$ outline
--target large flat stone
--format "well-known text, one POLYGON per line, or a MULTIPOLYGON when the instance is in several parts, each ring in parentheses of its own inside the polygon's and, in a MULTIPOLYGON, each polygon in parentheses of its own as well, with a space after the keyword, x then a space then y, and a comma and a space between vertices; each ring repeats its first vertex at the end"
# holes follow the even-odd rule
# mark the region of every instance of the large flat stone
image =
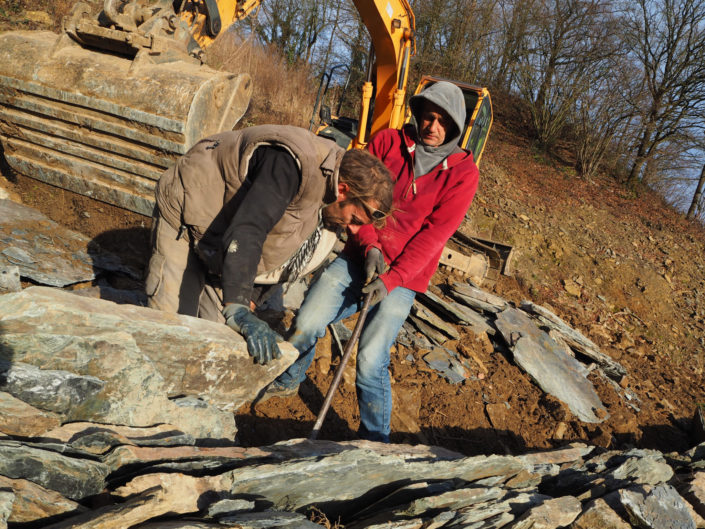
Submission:
POLYGON ((0 489, 13 490, 15 498, 8 521, 12 523, 26 523, 53 517, 72 512, 83 512, 85 508, 55 491, 49 490, 37 484, 25 479, 12 479, 0 475, 0 489))
POLYGON ((86 459, 71 457, 49 450, 44 450, 13 441, 0 441, 0 475, 15 479, 26 479, 48 489, 53 490, 71 499, 76 500, 99 493, 104 487, 109 470, 104 464, 86 459))
MULTIPOLYGON (((232 494, 255 494, 272 502, 276 509, 295 510, 314 504, 329 504, 334 511, 346 514, 359 510, 362 506, 358 500, 365 495, 364 506, 384 496, 393 488, 422 476, 424 480, 444 480, 456 478, 468 482, 495 476, 511 477, 523 469, 524 465, 515 458, 507 456, 484 456, 450 459, 434 457, 419 457, 418 451, 403 445, 381 445, 377 443, 357 443, 357 449, 345 449, 346 445, 340 443, 337 453, 321 453, 307 457, 300 456, 277 464, 256 464, 232 471, 232 494), (335 489, 331 489, 331 483, 336 483, 335 489)), ((316 446, 303 443, 304 453, 307 447, 316 446)))
POLYGON ((608 375, 618 380, 627 373, 625 368, 607 355, 601 352, 597 345, 546 308, 528 301, 522 301, 520 305, 520 309, 535 315, 542 323, 558 332, 571 347, 598 363, 608 375))
POLYGON ((573 414, 584 422, 597 423, 604 421, 608 415, 591 382, 587 380, 584 366, 574 358, 569 355, 532 321, 525 312, 509 307, 498 314, 495 324, 507 342, 513 354, 515 362, 545 391, 567 404, 573 414))
MULTIPOLYGON (((26 364, 46 370, 63 371, 82 377, 93 377, 101 382, 103 388, 96 393, 86 393, 68 409, 60 413, 62 422, 88 421, 135 426, 148 426, 165 422, 197 438, 232 438, 236 432, 232 411, 255 397, 260 391, 293 362, 297 355, 295 348, 287 343, 281 344, 282 357, 264 366, 257 365, 249 355, 243 338, 225 325, 187 316, 166 313, 144 307, 116 304, 108 301, 77 296, 65 291, 44 287, 31 287, 21 292, 0 296, 0 357, 11 364, 26 364)), ((44 398, 52 399, 49 391, 44 398)))
POLYGON ((696 524, 687 508, 685 501, 670 485, 660 485, 652 488, 648 486, 619 490, 621 501, 629 514, 632 524, 647 529, 696 529, 696 524))
POLYGON ((17 266, 21 276, 46 285, 61 287, 94 279, 98 269, 117 271, 138 279, 140 273, 122 264, 117 256, 102 249, 91 239, 61 226, 33 208, 5 199, 0 199, 0 256, 0 267, 17 266))

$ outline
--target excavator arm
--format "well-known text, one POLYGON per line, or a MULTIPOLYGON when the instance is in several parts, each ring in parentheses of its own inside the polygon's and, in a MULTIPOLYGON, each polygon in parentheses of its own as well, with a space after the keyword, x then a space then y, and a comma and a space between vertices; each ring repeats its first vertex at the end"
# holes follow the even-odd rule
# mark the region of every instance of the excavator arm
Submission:
POLYGON ((192 0, 183 2, 180 15, 190 28, 192 36, 202 49, 208 47, 219 34, 235 22, 244 19, 260 6, 262 0, 192 0))
POLYGON ((371 105, 373 88, 372 79, 372 70, 368 71, 368 78, 363 87, 363 94, 357 135, 353 142, 354 147, 363 147, 367 140, 368 120, 372 119, 369 130, 371 135, 387 127, 400 128, 403 122, 405 97, 411 56, 415 54, 415 41, 414 37, 415 23, 413 12, 407 0, 353 0, 363 22, 367 28, 371 38, 371 43, 374 54, 376 85, 374 101, 374 111, 370 119, 369 110, 371 105))

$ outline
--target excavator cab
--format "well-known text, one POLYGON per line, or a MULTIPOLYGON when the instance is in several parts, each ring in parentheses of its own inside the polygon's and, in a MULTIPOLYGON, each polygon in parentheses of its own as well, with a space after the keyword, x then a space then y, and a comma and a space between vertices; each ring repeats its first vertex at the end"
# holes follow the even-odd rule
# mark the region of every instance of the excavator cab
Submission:
POLYGON ((333 65, 328 71, 322 73, 311 119, 309 123, 309 130, 322 137, 330 139, 342 147, 347 149, 358 133, 358 119, 341 115, 341 109, 348 94, 348 85, 350 77, 350 71, 348 66, 344 64, 333 65), (336 71, 342 69, 347 71, 345 83, 341 88, 335 113, 332 112, 331 107, 327 103, 332 78, 336 71), (318 121, 314 118, 318 107, 318 121))
MULTIPOLYGON (((414 94, 418 94, 436 82, 443 80, 451 82, 461 89, 465 98, 466 112, 465 126, 459 141, 459 146, 472 152, 476 163, 479 164, 493 121, 491 98, 487 88, 433 76, 423 76, 416 88, 414 94)), ((316 130, 317 135, 333 140, 342 147, 349 149, 358 132, 358 120, 353 118, 331 115, 330 107, 321 103, 319 115, 319 124, 316 130)), ((404 123, 409 123, 412 117, 407 104, 404 123)), ((310 131, 315 129, 315 121, 312 117, 310 131)), ((326 86, 322 96, 324 101, 328 86, 326 86)))
MULTIPOLYGON (((479 166, 482 155, 493 121, 491 98, 487 88, 433 76, 423 76, 416 88, 415 95, 441 80, 451 82, 461 89, 465 98, 466 112, 465 126, 459 141, 459 146, 472 152, 475 162, 479 166)), ((412 118, 408 109, 405 122, 409 122, 412 118)))

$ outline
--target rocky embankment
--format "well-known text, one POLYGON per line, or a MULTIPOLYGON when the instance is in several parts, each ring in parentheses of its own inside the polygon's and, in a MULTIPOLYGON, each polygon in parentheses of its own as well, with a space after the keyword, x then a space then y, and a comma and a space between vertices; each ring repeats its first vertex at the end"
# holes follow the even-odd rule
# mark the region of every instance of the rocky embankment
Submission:
MULTIPOLYGON (((315 527, 378 528, 545 528, 602 529, 634 527, 656 529, 705 527, 705 443, 679 454, 637 449, 611 450, 575 443, 548 452, 468 457, 440 447, 378 444, 361 441, 340 442, 293 440, 262 447, 239 447, 233 411, 251 400, 295 359, 295 349, 284 343, 282 359, 257 367, 247 353, 244 340, 226 326, 190 317, 163 313, 140 306, 129 295, 98 286, 71 291, 61 287, 94 280, 101 269, 129 272, 84 239, 1 200, 8 221, 2 226, 3 260, 0 302, 0 528, 166 529, 315 527), (22 288, 20 278, 50 285, 22 288), (99 298, 106 294, 123 299, 121 304, 99 298)), ((531 304, 511 308, 503 301, 480 300, 483 312, 494 314, 487 323, 457 306, 433 298, 428 304, 485 327, 496 326, 518 363, 546 392, 557 395, 584 421, 602 421, 601 405, 586 382, 584 368, 528 319, 530 313, 542 317, 542 325, 560 333, 567 344, 613 377, 622 375, 622 369, 550 314, 531 304)), ((432 318, 421 307, 414 313, 418 324, 434 337, 432 318)), ((480 294, 460 285, 462 298, 474 307, 480 294)))
POLYGON ((295 351, 285 346, 283 358, 265 367, 253 365, 241 338, 227 327, 194 318, 78 295, 58 288, 32 287, 0 297, 0 527, 69 529, 186 528, 232 527, 258 528, 330 526, 338 522, 348 528, 549 528, 600 529, 637 527, 655 529, 705 527, 705 443, 679 455, 647 450, 608 451, 583 444, 571 444, 553 451, 514 456, 466 456, 437 447, 348 442, 293 440, 265 447, 238 447, 232 409, 250 400, 294 359, 295 351))
POLYGON ((16 527, 125 529, 133 527, 156 529, 319 527, 338 523, 349 529, 376 528, 528 528, 619 529, 634 527, 660 529, 705 527, 705 444, 679 455, 646 450, 608 451, 576 443, 555 451, 515 456, 465 456, 435 447, 381 444, 362 441, 338 442, 294 440, 260 448, 243 448, 231 445, 199 446, 189 435, 163 427, 141 429, 82 423, 66 425, 33 440, 0 440, 0 526, 16 527))

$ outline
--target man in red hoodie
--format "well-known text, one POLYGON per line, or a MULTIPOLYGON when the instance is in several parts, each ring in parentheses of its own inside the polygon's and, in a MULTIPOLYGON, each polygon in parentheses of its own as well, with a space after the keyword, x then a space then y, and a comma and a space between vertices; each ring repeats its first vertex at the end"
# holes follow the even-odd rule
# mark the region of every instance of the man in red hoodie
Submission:
POLYGON ((416 292, 424 292, 437 266, 445 244, 461 223, 477 189, 479 173, 471 153, 460 149, 457 144, 465 123, 466 110, 462 91, 452 83, 438 82, 412 98, 409 102, 415 121, 401 130, 387 129, 374 136, 367 147, 389 168, 395 182, 393 212, 383 229, 364 226, 350 236, 343 252, 324 272, 308 292, 296 319, 290 341, 300 352, 300 357, 291 367, 269 386, 260 401, 273 396, 287 396, 295 393, 314 357, 316 340, 325 334, 327 325, 360 311, 362 294, 373 292, 372 303, 358 346, 356 387, 360 411, 359 437, 366 439, 389 442, 392 401, 389 373, 390 349, 412 306, 416 292))

